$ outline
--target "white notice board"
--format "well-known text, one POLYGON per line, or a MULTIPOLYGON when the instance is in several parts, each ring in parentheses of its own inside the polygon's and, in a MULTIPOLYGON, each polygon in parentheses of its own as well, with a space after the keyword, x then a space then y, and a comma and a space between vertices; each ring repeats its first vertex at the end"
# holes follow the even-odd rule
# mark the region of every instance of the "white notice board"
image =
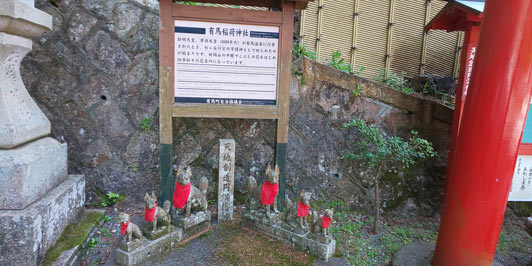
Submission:
POLYGON ((235 104, 244 105, 276 105, 278 79, 279 27, 191 21, 175 20, 175 70, 174 86, 176 103, 235 104))
POLYGON ((532 155, 519 155, 517 161, 515 169, 511 187, 508 201, 532 201, 532 155))

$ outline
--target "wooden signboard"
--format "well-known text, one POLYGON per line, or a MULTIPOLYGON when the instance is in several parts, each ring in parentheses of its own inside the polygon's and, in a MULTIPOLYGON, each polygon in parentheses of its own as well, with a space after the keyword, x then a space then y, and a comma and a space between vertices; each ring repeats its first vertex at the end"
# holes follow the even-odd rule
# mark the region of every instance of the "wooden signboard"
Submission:
POLYGON ((204 0, 195 2, 266 7, 276 11, 267 11, 204 6, 182 5, 169 0, 160 0, 160 92, 160 148, 161 200, 171 199, 174 187, 172 169, 173 147, 172 117, 210 118, 271 119, 277 119, 277 139, 275 160, 281 170, 280 179, 279 202, 280 207, 284 206, 289 109, 289 94, 291 73, 291 51, 292 47, 295 9, 304 9, 310 0, 204 0))

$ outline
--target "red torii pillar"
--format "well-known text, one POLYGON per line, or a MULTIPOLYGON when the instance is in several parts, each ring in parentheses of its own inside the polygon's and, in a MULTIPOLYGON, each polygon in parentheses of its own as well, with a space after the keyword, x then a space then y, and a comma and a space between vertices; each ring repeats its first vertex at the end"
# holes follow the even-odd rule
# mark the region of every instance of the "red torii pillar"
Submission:
POLYGON ((529 24, 532 19, 532 0, 495 1, 487 0, 476 57, 468 94, 470 100, 466 101, 455 150, 453 164, 450 173, 443 212, 433 261, 433 265, 491 265, 492 263, 504 215, 513 173, 532 92, 532 28, 529 24))
POLYGON ((449 170, 452 166, 453 159, 462 116, 468 90, 473 67, 473 63, 476 51, 482 17, 482 12, 471 8, 458 2, 451 2, 444 7, 425 27, 425 31, 434 30, 446 30, 447 32, 460 31, 464 31, 465 33, 460 62, 460 69, 458 82, 456 90, 455 105, 454 109, 450 144, 448 156, 447 181, 449 180, 449 170))

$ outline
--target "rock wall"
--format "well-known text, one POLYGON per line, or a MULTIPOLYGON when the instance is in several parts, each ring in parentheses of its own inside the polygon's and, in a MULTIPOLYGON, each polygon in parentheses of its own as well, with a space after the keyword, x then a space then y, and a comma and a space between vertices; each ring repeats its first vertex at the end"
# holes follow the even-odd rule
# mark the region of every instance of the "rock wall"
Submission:
MULTIPOLYGON (((36 6, 54 16, 54 30, 35 41, 33 52, 25 58, 22 69, 24 81, 29 91, 52 122, 53 137, 68 143, 69 172, 86 174, 88 191, 117 192, 140 195, 147 191, 158 191, 159 181, 158 158, 158 11, 156 2, 141 0, 36 0, 36 6)), ((428 162, 422 167, 407 174, 413 176, 405 183, 395 182, 393 177, 403 173, 391 173, 384 183, 384 207, 404 206, 409 211, 417 210, 424 214, 430 214, 439 208, 452 113, 450 109, 430 100, 403 94, 367 80, 346 74, 308 60, 297 60, 294 65, 303 73, 303 77, 293 76, 291 90, 291 115, 288 158, 288 187, 290 195, 303 189, 315 192, 315 199, 326 197, 344 200, 356 208, 369 211, 372 201, 372 186, 367 171, 347 161, 340 160, 339 156, 347 152, 357 134, 341 128, 344 123, 355 117, 361 117, 384 128, 387 133, 405 135, 413 128, 433 142, 441 156, 428 162), (356 98, 351 92, 358 82, 364 94, 356 98)), ((245 181, 249 175, 254 175, 260 183, 264 181, 263 171, 274 158, 275 134, 275 121, 267 120, 199 119, 174 119, 175 166, 190 165, 198 179, 203 175, 211 180, 210 192, 215 199, 218 159, 218 138, 234 138, 237 144, 235 189, 237 200, 246 189, 245 181)), ((89 192, 88 201, 95 195, 89 192)))

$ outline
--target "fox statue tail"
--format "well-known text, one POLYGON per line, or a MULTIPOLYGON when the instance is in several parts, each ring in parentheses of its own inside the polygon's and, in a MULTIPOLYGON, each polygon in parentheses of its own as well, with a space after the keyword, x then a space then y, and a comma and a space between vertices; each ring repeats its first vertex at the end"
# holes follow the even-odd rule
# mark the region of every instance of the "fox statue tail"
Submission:
POLYGON ((163 208, 166 212, 168 214, 170 212, 171 204, 169 200, 165 200, 163 204, 163 208))
POLYGON ((199 180, 198 187, 200 191, 205 197, 207 196, 207 192, 209 183, 208 179, 204 176, 199 180))

